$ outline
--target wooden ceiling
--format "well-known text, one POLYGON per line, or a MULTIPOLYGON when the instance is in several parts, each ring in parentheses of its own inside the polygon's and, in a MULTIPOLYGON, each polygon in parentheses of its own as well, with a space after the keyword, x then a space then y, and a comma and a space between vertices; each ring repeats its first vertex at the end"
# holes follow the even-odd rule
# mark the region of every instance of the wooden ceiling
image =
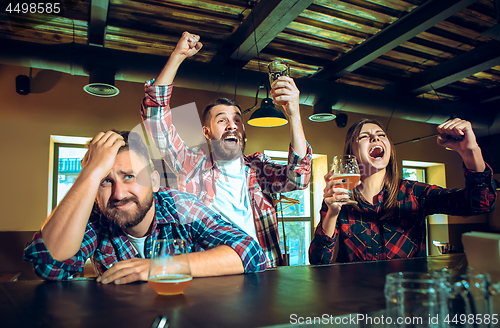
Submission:
POLYGON ((68 43, 91 44, 124 51, 168 56, 184 30, 199 34, 204 45, 203 50, 192 60, 265 72, 267 64, 273 59, 280 58, 290 63, 292 77, 309 77, 376 90, 391 90, 398 93, 439 100, 466 101, 474 103, 496 103, 500 96, 500 46, 498 25, 498 5, 495 0, 313 0, 263 0, 253 1, 231 0, 150 0, 143 1, 121 0, 61 0, 61 13, 54 15, 22 13, 3 10, 0 14, 0 38, 30 42, 51 44, 68 43))

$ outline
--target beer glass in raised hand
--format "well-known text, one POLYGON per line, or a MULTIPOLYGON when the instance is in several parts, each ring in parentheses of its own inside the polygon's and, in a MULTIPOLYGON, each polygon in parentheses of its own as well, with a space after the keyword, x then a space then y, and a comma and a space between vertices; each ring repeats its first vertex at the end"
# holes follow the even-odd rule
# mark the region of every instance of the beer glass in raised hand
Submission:
POLYGON ((290 68, 289 64, 283 61, 279 60, 274 60, 268 64, 269 76, 270 85, 272 86, 273 83, 281 76, 290 76, 290 68))

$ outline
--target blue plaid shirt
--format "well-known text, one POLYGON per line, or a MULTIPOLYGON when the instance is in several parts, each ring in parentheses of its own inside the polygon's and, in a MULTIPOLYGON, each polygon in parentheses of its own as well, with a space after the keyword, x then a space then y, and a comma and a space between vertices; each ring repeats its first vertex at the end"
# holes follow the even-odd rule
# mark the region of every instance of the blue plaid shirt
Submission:
MULTIPOLYGON (((193 195, 167 188, 163 188, 158 192, 154 194, 156 213, 151 234, 147 236, 145 243, 145 256, 149 258, 154 240, 178 238, 186 240, 189 252, 201 251, 221 245, 226 245, 234 249, 241 258, 246 273, 263 271, 267 267, 265 256, 259 244, 241 230, 221 219, 220 216, 205 206, 193 195)), ((123 230, 109 221, 100 214, 93 213, 89 219, 83 241, 80 250, 72 257, 64 261, 58 261, 52 258, 43 241, 41 231, 37 232, 25 249, 24 256, 24 261, 33 262, 35 273, 43 279, 52 280, 71 279, 77 272, 83 272, 86 260, 91 257, 96 272, 101 274, 117 262, 141 256, 129 241, 123 230)))

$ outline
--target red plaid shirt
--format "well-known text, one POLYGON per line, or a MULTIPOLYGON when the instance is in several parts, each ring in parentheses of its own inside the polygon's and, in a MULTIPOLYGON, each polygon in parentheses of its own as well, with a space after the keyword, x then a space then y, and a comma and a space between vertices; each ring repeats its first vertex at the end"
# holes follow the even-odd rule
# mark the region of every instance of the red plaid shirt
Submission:
MULTIPOLYGON (((338 254, 335 262, 342 263, 349 262, 426 256, 425 231, 425 216, 433 214, 446 214, 460 216, 476 215, 491 212, 495 208, 496 190, 491 169, 488 165, 485 172, 475 172, 464 168, 466 183, 465 189, 445 189, 434 185, 430 185, 413 181, 401 180, 397 200, 396 210, 392 216, 383 220, 378 219, 383 215, 382 207, 389 194, 384 188, 377 196, 373 206, 365 201, 359 202, 359 211, 348 205, 342 207, 336 225, 334 233, 332 237, 327 236, 320 221, 316 229, 315 234, 309 250, 311 264, 328 264, 333 262, 335 244, 340 240, 338 254)), ((323 219, 328 209, 324 201, 320 213, 323 219)))
MULTIPOLYGON (((214 201, 216 193, 215 189, 220 171, 215 161, 200 148, 189 148, 180 137, 172 123, 172 116, 169 104, 173 85, 163 86, 153 85, 154 80, 145 82, 145 97, 141 105, 141 113, 144 124, 166 162, 177 176, 178 190, 188 192, 196 195, 208 206, 214 201)), ((260 153, 243 157, 244 161, 258 240, 266 255, 268 267, 283 265, 283 257, 280 249, 277 218, 271 194, 303 189, 307 187, 311 173, 312 149, 307 143, 307 153, 304 158, 300 158, 290 145, 288 160, 288 165, 278 165, 271 162, 270 158, 260 153)))

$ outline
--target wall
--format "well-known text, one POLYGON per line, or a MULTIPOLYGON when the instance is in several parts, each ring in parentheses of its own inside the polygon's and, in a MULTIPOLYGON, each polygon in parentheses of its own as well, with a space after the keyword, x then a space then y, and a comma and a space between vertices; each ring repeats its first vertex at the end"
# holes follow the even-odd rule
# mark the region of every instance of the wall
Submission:
MULTIPOLYGON (((46 71, 33 70, 33 77, 38 84, 31 86, 34 92, 26 96, 18 95, 15 91, 15 77, 20 74, 28 75, 30 69, 4 65, 0 69, 0 147, 2 154, 0 165, 2 176, 0 226, 0 231, 37 231, 46 218, 48 201, 49 143, 49 135, 60 135, 93 137, 97 132, 112 129, 131 129, 140 123, 139 104, 143 96, 143 84, 117 81, 116 85, 121 91, 117 97, 109 98, 99 98, 86 94, 81 88, 88 82, 87 78, 46 71)), ((447 151, 437 145, 434 138, 403 144, 396 147, 398 159, 440 162, 446 164, 447 184, 449 188, 463 187, 464 183, 460 155, 447 151)), ((338 128, 334 122, 314 123, 306 118, 312 114, 312 107, 302 106, 302 114, 305 133, 315 153, 327 155, 328 164, 334 155, 342 153, 345 135, 347 128, 338 128)), ((266 149, 287 150, 289 142, 289 126, 268 129, 256 128, 247 125, 246 129, 248 140, 246 154, 266 149)), ((389 125, 389 133, 395 143, 435 133, 435 125, 392 119, 389 125)), ((179 88, 174 88, 172 99, 172 107, 180 106, 195 101, 199 111, 218 94, 179 88)), ((244 110, 254 105, 253 97, 236 97, 244 110)), ((349 119, 347 126, 364 117, 358 114, 348 113, 349 119)), ((389 118, 373 117, 385 124, 389 122, 389 118)), ((455 218, 453 222, 468 222, 461 218, 455 218)), ((193 123, 199 118, 193 117, 193 123)))

